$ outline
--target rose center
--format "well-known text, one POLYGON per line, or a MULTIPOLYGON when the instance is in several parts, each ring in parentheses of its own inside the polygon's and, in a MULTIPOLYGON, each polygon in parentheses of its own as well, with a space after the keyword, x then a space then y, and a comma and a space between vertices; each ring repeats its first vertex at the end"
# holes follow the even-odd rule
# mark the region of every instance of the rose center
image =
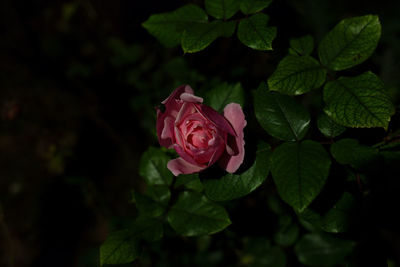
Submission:
POLYGON ((208 147, 208 142, 212 137, 210 133, 202 127, 200 126, 196 127, 188 136, 187 141, 197 148, 204 148, 208 147))

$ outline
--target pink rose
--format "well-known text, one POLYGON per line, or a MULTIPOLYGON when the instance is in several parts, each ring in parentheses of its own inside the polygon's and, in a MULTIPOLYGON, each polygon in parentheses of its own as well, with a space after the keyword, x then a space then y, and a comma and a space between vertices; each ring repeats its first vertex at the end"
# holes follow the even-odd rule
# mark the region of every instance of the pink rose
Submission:
POLYGON ((239 104, 231 103, 225 107, 223 116, 210 107, 202 104, 203 98, 194 95, 193 90, 189 85, 182 85, 176 89, 169 97, 162 102, 165 106, 165 111, 157 110, 157 132, 160 145, 169 148, 174 148, 180 157, 169 161, 167 167, 174 175, 196 173, 208 167, 218 161, 222 167, 231 173, 235 172, 243 162, 244 156, 244 135, 243 130, 246 125, 245 116, 239 104))

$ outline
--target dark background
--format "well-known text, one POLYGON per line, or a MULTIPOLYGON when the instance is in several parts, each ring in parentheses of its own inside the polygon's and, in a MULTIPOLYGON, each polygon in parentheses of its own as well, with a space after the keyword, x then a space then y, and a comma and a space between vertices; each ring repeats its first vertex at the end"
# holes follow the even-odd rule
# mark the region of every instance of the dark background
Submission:
MULTIPOLYGON (((155 114, 154 107, 180 83, 189 83, 197 91, 220 81, 241 82, 247 95, 272 73, 280 59, 287 53, 289 39, 307 34, 313 35, 317 43, 340 19, 367 14, 379 14, 383 27, 382 38, 374 55, 363 65, 341 74, 352 75, 371 69, 383 79, 395 103, 399 104, 400 6, 399 1, 348 1, 276 0, 265 12, 271 16, 270 24, 279 28, 272 52, 254 51, 244 46, 234 37, 228 39, 220 38, 202 52, 184 55, 180 47, 168 49, 160 44, 139 25, 152 14, 171 11, 189 2, 202 5, 202 1, 190 1, 74 0, 70 1, 50 0, 24 1, 0 1, 0 266, 98 266, 98 249, 109 231, 127 225, 135 215, 135 208, 131 201, 131 189, 143 187, 138 174, 138 160, 149 145, 157 145, 154 130, 155 114)), ((362 206, 357 237, 365 248, 361 257, 372 266, 385 266, 386 257, 399 262, 400 242, 399 224, 395 217, 398 210, 400 188, 396 169, 377 167, 375 175, 380 178, 369 187, 374 193, 362 206)), ((268 211, 256 203, 260 196, 254 194, 238 204, 232 218, 238 217, 236 227, 231 229, 239 235, 257 235, 266 232, 268 211), (241 214, 246 214, 248 219, 240 223, 241 214), (240 232, 250 226, 253 232, 240 232)), ((153 262, 169 261, 175 265, 184 264, 180 254, 194 255, 196 247, 176 237, 171 237, 161 245, 161 252, 153 262), (166 244, 174 244, 173 249, 166 244)), ((358 138, 369 144, 378 143, 384 136, 383 130, 352 130, 346 135, 358 138)), ((216 246, 226 248, 225 264, 235 264, 234 241, 220 238, 216 246)), ((250 115, 247 134, 256 136, 258 126, 253 120, 254 133, 250 115)), ((152 261, 144 261, 133 264, 137 266, 152 266, 152 261)), ((390 127, 398 129, 399 118, 395 117, 390 127)), ((249 100, 245 109, 248 115, 253 111, 249 100)))

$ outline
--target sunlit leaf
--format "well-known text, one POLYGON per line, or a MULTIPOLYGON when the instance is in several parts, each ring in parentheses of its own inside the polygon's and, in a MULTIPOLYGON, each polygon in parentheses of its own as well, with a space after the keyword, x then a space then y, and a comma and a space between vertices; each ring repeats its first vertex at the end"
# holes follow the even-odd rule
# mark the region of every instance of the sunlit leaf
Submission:
POLYGON ((380 38, 381 32, 381 27, 378 16, 369 15, 344 19, 330 31, 321 42, 318 50, 321 63, 329 68, 337 71, 346 69, 352 67, 361 63, 368 59, 375 49, 380 38))
POLYGON ((326 114, 339 124, 348 127, 362 128, 379 127, 387 128, 391 117, 394 111, 389 95, 385 89, 382 81, 374 74, 369 71, 356 77, 341 77, 334 81, 329 82, 324 86, 323 97, 326 104, 324 110, 326 114))
POLYGON ((304 56, 288 55, 279 63, 277 68, 268 80, 268 83, 270 90, 290 95, 299 95, 310 91, 323 85, 326 75, 326 71, 322 68, 317 60, 309 56, 304 56))

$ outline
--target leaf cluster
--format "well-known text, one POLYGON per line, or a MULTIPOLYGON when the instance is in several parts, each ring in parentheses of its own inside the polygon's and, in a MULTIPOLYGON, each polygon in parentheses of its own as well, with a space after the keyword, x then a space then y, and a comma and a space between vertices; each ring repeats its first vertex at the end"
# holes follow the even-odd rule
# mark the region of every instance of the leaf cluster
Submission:
POLYGON ((276 35, 276 28, 268 26, 269 16, 259 12, 268 7, 273 0, 205 0, 205 10, 198 6, 191 4, 181 7, 174 11, 170 12, 152 15, 142 25, 151 34, 155 37, 163 44, 168 47, 180 45, 185 53, 191 53, 198 52, 204 49, 219 37, 232 37, 237 27, 237 37, 243 44, 253 49, 262 50, 272 50, 272 42, 276 35), (241 17, 237 19, 232 19, 239 11, 247 17, 241 17), (211 21, 209 15, 213 18, 211 21))
MULTIPOLYGON (((245 239, 240 259, 243 266, 286 266, 287 254, 283 248, 292 247, 298 263, 308 266, 333 266, 345 262, 356 247, 356 242, 350 238, 341 238, 337 233, 345 233, 351 228, 352 216, 357 200, 353 193, 341 190, 329 209, 322 212, 314 209, 313 205, 321 195, 337 168, 346 171, 348 180, 361 186, 371 164, 379 160, 399 160, 398 146, 385 142, 370 147, 353 138, 339 138, 350 128, 382 128, 387 131, 394 109, 390 96, 380 78, 370 70, 356 76, 341 76, 341 71, 350 69, 362 63, 371 56, 378 44, 381 34, 381 26, 378 17, 373 14, 341 20, 315 47, 313 36, 308 35, 290 40, 288 53, 278 64, 273 74, 254 91, 251 104, 245 101, 246 92, 240 83, 221 83, 210 90, 204 96, 205 102, 220 113, 227 103, 233 102, 252 107, 251 111, 270 142, 260 138, 256 140, 257 146, 254 159, 246 159, 247 167, 236 174, 220 174, 210 171, 203 175, 196 174, 173 177, 166 166, 171 157, 169 152, 152 146, 143 154, 140 164, 140 174, 146 183, 146 192, 134 192, 134 199, 139 215, 130 228, 110 234, 100 250, 101 264, 129 263, 139 256, 141 245, 157 241, 168 231, 173 231, 175 235, 192 237, 210 235, 223 231, 232 224, 229 212, 230 204, 254 192, 268 182, 275 193, 270 195, 266 204, 278 218, 272 241, 264 237, 245 239), (315 119, 310 112, 310 108, 299 101, 299 96, 320 92, 322 105, 315 119), (317 138, 310 133, 312 126, 319 130, 317 138)), ((186 5, 172 12, 152 15, 142 26, 167 47, 181 45, 184 52, 193 53, 204 49, 219 37, 231 37, 235 31, 239 40, 248 47, 257 50, 271 50, 273 40, 277 33, 276 28, 267 26, 269 17, 262 12, 273 1, 253 0, 204 0, 205 10, 196 5, 186 5)))

